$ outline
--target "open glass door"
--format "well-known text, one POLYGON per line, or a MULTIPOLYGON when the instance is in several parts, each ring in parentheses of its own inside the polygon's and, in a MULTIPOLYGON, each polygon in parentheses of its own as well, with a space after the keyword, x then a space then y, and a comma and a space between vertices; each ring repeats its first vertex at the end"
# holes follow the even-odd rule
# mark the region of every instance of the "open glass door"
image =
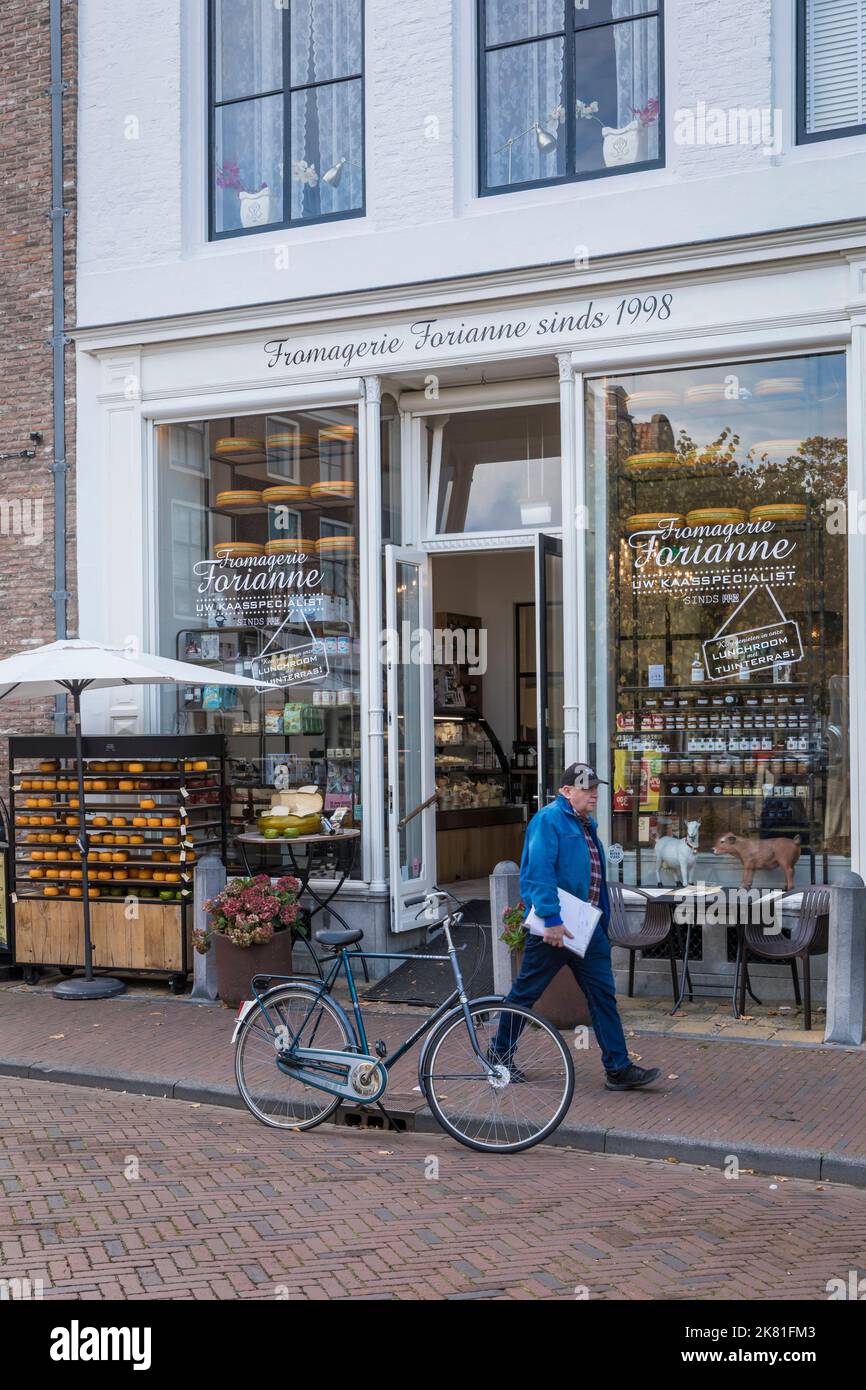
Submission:
POLYGON ((422 552, 386 545, 386 619, 388 634, 386 653, 388 761, 387 845, 391 894, 391 922, 395 932, 417 927, 418 905, 406 908, 406 899, 416 899, 435 885, 435 795, 432 640, 432 600, 429 557, 422 552))
POLYGON ((560 539, 538 534, 535 545, 536 596, 536 641, 538 760, 538 806, 543 808, 556 794, 563 767, 564 745, 564 695, 562 626, 563 616, 562 543, 560 539))

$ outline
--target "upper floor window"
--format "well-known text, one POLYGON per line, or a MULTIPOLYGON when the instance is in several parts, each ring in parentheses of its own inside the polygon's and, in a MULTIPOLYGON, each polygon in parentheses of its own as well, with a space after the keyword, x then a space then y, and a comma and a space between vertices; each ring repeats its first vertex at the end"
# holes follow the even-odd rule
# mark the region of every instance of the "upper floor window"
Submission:
POLYGON ((661 0, 479 0, 480 192, 487 193, 565 182, 663 164, 663 69, 661 0))
POLYGON ((362 214, 364 205, 363 0, 210 0, 210 234, 215 238, 362 214))
POLYGON ((798 141, 802 143, 866 131, 866 0, 798 0, 797 62, 798 66, 798 141))

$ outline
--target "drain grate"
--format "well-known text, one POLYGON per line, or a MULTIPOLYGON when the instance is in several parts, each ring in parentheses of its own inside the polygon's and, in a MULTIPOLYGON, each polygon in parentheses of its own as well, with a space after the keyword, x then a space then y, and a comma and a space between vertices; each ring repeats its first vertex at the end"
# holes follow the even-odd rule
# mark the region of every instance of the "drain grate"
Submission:
POLYGON ((399 1132, 415 1131, 415 1118, 413 1114, 398 1115, 391 1113, 386 1114, 376 1109, 353 1107, 341 1107, 336 1113, 331 1122, 339 1126, 350 1128, 399 1132))

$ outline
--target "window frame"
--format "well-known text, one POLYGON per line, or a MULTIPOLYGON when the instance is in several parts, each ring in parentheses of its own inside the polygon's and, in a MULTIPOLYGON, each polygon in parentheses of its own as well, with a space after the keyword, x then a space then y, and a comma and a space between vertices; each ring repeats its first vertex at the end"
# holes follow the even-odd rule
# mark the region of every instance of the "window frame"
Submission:
POLYGON ((323 81, 293 85, 291 79, 291 3, 282 8, 282 86, 275 90, 216 101, 216 64, 217 57, 216 26, 217 0, 207 0, 207 175, 208 241, 213 242, 358 218, 366 216, 367 183, 366 80, 366 2, 361 0, 361 71, 323 81), (359 207, 306 218, 291 218, 291 106, 294 93, 316 87, 331 86, 360 80, 361 88, 361 144, 363 155, 361 167, 361 202, 359 207), (266 225, 217 231, 216 226, 216 197, 215 174, 216 112, 224 107, 276 96, 282 97, 283 177, 283 219, 266 225))
POLYGON ((807 127, 807 60, 806 37, 806 10, 807 0, 797 0, 796 11, 796 39, 795 43, 796 57, 796 145, 803 145, 866 134, 866 122, 851 126, 846 126, 824 131, 810 132, 807 127))
POLYGON ((574 42, 569 43, 568 17, 572 0, 564 0, 566 17, 564 30, 488 45, 486 41, 486 20, 487 0, 478 0, 475 7, 477 96, 476 106, 477 144, 477 188, 479 197, 489 197, 542 188, 563 186, 603 178, 664 168, 666 159, 665 124, 666 117, 664 0, 646 0, 647 9, 639 14, 577 26, 572 22, 572 39, 581 31, 612 27, 616 24, 635 22, 647 18, 656 18, 658 27, 659 71, 659 150, 657 158, 636 163, 582 172, 573 171, 576 129, 574 119, 567 121, 567 163, 570 169, 564 175, 518 183, 491 185, 487 184, 487 56, 490 52, 521 46, 562 35, 564 40, 564 78, 566 110, 572 112, 576 95, 574 42))

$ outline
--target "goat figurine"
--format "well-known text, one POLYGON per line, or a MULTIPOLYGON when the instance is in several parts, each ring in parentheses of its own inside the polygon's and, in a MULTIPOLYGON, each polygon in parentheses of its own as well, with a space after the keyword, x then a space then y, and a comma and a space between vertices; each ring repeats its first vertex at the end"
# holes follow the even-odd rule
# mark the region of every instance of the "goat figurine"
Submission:
POLYGON ((699 844, 700 820, 686 822, 686 838, 678 838, 671 836, 664 836, 657 840, 655 847, 657 882, 662 887, 662 870, 674 873, 684 887, 690 884, 699 844))

